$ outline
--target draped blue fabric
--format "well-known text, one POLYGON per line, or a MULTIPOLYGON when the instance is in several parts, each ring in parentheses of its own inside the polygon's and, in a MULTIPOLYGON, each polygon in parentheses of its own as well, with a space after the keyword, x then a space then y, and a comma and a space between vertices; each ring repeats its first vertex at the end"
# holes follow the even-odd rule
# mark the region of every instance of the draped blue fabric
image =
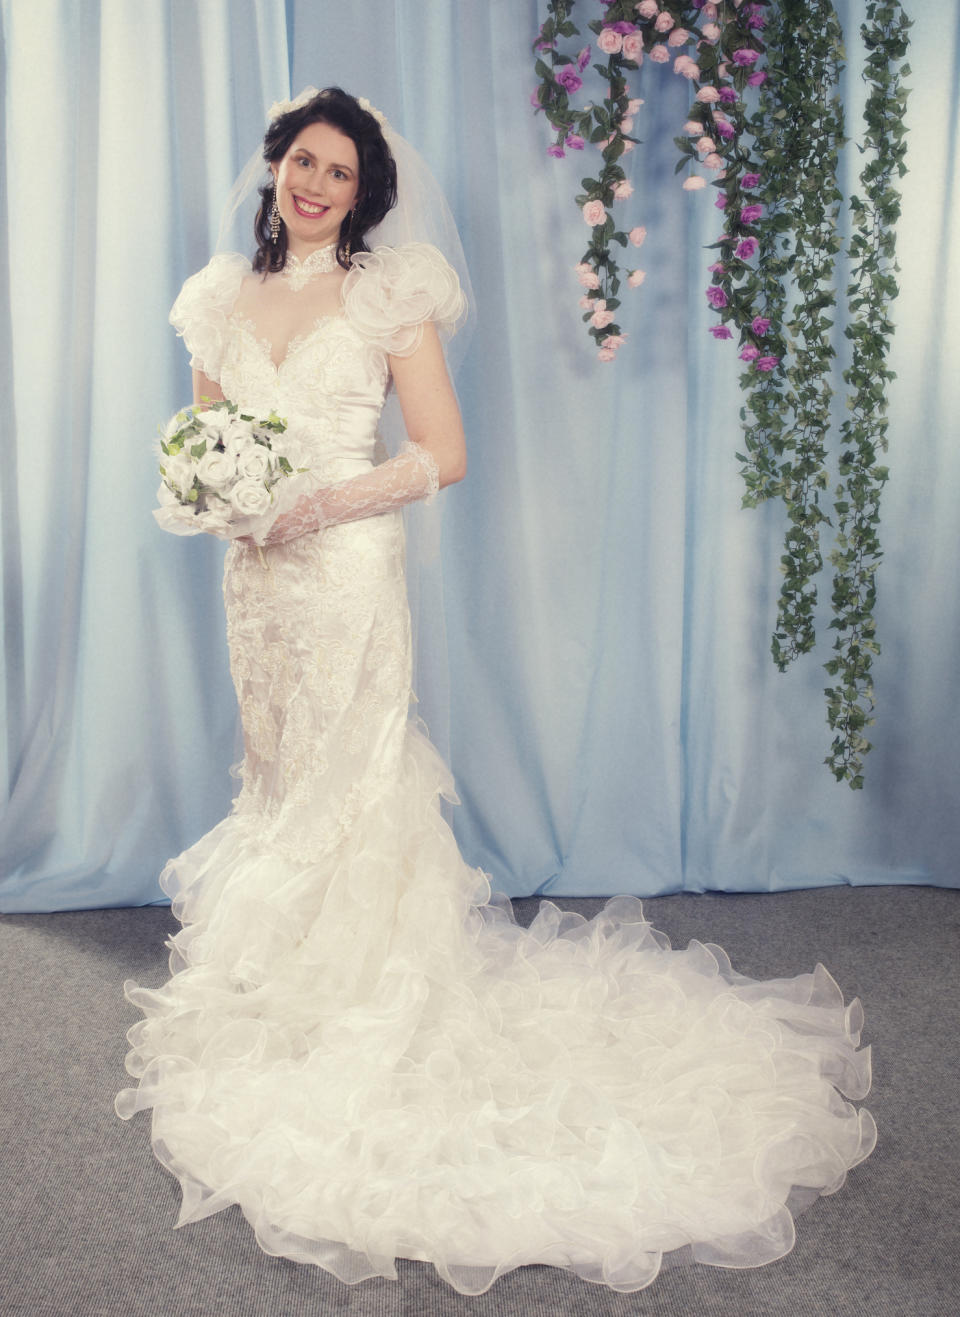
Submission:
MULTIPOLYGON (((459 221, 479 301, 479 327, 459 382, 471 451, 469 479, 444 495, 452 757, 462 803, 454 821, 464 852, 510 894, 767 890, 835 883, 956 883, 960 828, 953 715, 960 604, 956 585, 960 455, 948 355, 958 332, 958 5, 914 6, 910 154, 899 235, 900 280, 879 608, 878 715, 862 793, 835 783, 822 762, 830 741, 823 706, 829 611, 822 607, 821 649, 781 676, 768 658, 783 523, 776 507, 741 512, 736 348, 708 336, 706 245, 720 232, 710 193, 686 194, 672 171, 690 89, 667 70, 645 66, 637 128, 646 143, 628 160, 636 192, 620 213, 650 233, 634 261, 649 272, 621 319, 630 336, 615 365, 598 364, 581 324, 573 269, 588 234, 571 200, 590 157, 547 160, 548 127, 528 107, 538 6, 531 0, 452 5, 443 0, 371 0, 362 8, 312 0, 101 0, 1 0, 4 115, 0 180, 4 219, 0 332, 5 725, 0 756, 6 793, 0 909, 19 912, 159 901, 160 866, 228 810, 237 737, 220 602, 221 545, 163 536, 150 517, 157 482, 150 442, 158 424, 189 395, 187 360, 165 317, 181 281, 209 257, 225 192, 261 133, 268 103, 311 82, 365 93, 420 148, 443 182, 459 221)), ((859 130, 862 0, 845 0, 849 133, 859 130)))

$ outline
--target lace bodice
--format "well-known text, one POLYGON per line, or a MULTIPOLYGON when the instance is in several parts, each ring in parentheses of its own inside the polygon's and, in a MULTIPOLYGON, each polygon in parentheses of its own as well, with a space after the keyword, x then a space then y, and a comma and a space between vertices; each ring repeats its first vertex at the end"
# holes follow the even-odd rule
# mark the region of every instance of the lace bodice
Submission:
POLYGON ((235 309, 243 280, 252 275, 250 261, 236 253, 216 255, 205 268, 186 281, 169 317, 191 353, 191 365, 219 383, 226 397, 256 415, 265 416, 273 409, 288 421, 288 440, 297 444, 296 463, 325 478, 345 477, 373 463, 378 421, 389 383, 389 356, 409 356, 421 342, 424 322, 433 321, 442 333, 453 332, 466 307, 456 275, 437 248, 418 242, 391 248, 356 254, 341 290, 341 312, 317 317, 311 326, 291 339, 279 364, 274 363, 271 343, 259 337, 251 321, 235 309))

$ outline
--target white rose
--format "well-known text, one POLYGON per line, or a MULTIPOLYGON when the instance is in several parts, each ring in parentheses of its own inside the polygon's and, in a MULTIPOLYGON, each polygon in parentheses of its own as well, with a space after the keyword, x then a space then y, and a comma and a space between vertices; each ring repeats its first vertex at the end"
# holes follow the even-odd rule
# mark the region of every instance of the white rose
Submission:
POLYGON ((237 470, 242 477, 263 481, 270 474, 272 465, 270 451, 261 445, 255 445, 237 458, 237 470))
POLYGON ((258 515, 264 512, 271 504, 272 500, 270 492, 260 480, 245 478, 238 481, 230 492, 230 501, 234 509, 241 515, 258 515))
POLYGON ((185 496, 192 488, 196 471, 196 463, 185 453, 180 453, 166 458, 163 463, 165 479, 172 488, 185 496))
POLYGON ((251 443, 251 428, 249 423, 235 419, 231 419, 221 432, 221 439, 225 450, 235 456, 239 455, 251 443))
POLYGON ((233 458, 226 453, 208 450, 200 459, 197 468, 197 475, 201 483, 214 489, 221 490, 233 480, 236 474, 236 465, 233 458))

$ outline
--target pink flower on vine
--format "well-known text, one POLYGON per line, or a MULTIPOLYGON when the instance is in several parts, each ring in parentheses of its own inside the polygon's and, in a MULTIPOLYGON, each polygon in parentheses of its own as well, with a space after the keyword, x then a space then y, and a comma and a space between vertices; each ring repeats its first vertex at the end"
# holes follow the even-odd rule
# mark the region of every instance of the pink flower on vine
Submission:
POLYGON ((603 28, 597 37, 597 45, 600 50, 607 55, 611 55, 619 53, 622 49, 623 43, 623 36, 611 28, 603 28))
POLYGON ((590 318, 590 323, 594 328, 603 329, 613 322, 614 318, 614 311, 602 308, 595 311, 590 318))
POLYGON ((776 367, 780 359, 772 355, 759 357, 755 362, 755 369, 762 372, 770 372, 776 367))
POLYGON ((634 125, 634 120, 632 116, 628 115, 621 121, 620 128, 620 132, 625 135, 631 133, 634 125))
POLYGON ((760 183, 760 177, 759 173, 752 172, 743 174, 741 180, 741 187, 749 190, 754 188, 760 183))
POLYGON ((747 84, 752 87, 757 87, 763 85, 766 81, 768 76, 766 71, 758 70, 751 73, 747 79, 747 84))
POLYGON ((689 191, 700 190, 706 186, 706 181, 702 176, 692 175, 683 180, 682 188, 689 191))
POLYGON ((540 89, 536 88, 530 95, 530 103, 532 107, 538 110, 543 108, 540 99, 540 89))
POLYGON ((725 268, 722 262, 715 262, 707 267, 708 271, 715 273, 724 273, 725 268))
POLYGON ((641 18, 648 19, 652 18, 656 16, 659 8, 656 0, 640 0, 635 6, 635 10, 641 18))
POLYGON ((728 198, 724 192, 720 192, 717 197, 714 204, 717 209, 725 209, 728 202, 728 198))
POLYGON ((703 36, 708 42, 713 43, 720 39, 721 32, 720 28, 716 23, 710 22, 706 22, 701 30, 703 36))
POLYGON ((671 56, 665 45, 658 43, 649 51, 649 58, 652 62, 661 63, 666 63, 670 61, 671 56))
POLYGON ((574 94, 582 87, 583 82, 574 69, 572 65, 565 65, 556 75, 556 82, 569 94, 574 94))
POLYGON ((754 203, 743 207, 740 211, 740 218, 743 223, 752 223, 761 218, 764 209, 762 205, 754 203))
POLYGON ((726 140, 732 139, 736 134, 735 130, 732 124, 724 118, 715 122, 715 128, 717 133, 726 140))
POLYGON ((596 227, 605 223, 607 217, 605 208, 602 201, 595 199, 586 202, 582 209, 583 220, 592 227, 596 227))
POLYGON ((760 350, 754 344, 748 344, 742 348, 739 354, 740 359, 748 363, 757 359, 760 355, 760 350))
POLYGON ((644 55, 643 38, 641 34, 637 32, 632 32, 624 37, 623 41, 622 52, 624 57, 635 62, 638 66, 642 64, 644 55))
POLYGON ((706 291, 707 300, 714 309, 720 309, 724 307, 728 304, 728 300, 727 295, 723 288, 717 285, 711 285, 706 291))
POLYGON ((689 38, 690 34, 686 29, 679 27, 674 29, 669 33, 667 44, 672 47, 678 47, 686 44, 689 38))
POLYGON ((568 134, 565 139, 565 146, 572 150, 583 150, 585 146, 585 142, 583 137, 577 134, 568 134))
POLYGON ((591 46, 589 45, 581 49, 577 57, 576 63, 578 71, 582 73, 589 62, 591 53, 591 46))
POLYGON ((720 102, 726 104, 734 104, 738 99, 736 90, 732 87, 728 86, 723 86, 720 90, 719 94, 720 102))
POLYGON ((683 131, 688 135, 698 135, 702 134, 704 130, 704 126, 702 122, 690 119, 683 125, 683 131))
POLYGON ((708 85, 703 87, 696 93, 695 100, 701 103, 706 104, 716 103, 720 98, 718 88, 708 85))
POLYGON ((593 301, 594 300, 585 295, 578 298, 578 305, 581 309, 586 310, 590 309, 593 305, 593 301))
POLYGON ((595 289, 599 288, 600 284, 599 278, 591 266, 587 263, 581 262, 575 268, 579 284, 586 289, 595 289))
POLYGON ((755 254, 758 249, 758 243, 756 237, 748 236, 740 241, 735 251, 735 256, 742 260, 748 260, 755 254))
POLYGON ((731 330, 725 325, 717 325, 709 327, 709 331, 715 339, 730 339, 732 336, 731 330))
POLYGON ((717 5, 714 3, 707 3, 701 6, 701 16, 706 19, 711 21, 716 19, 718 15, 717 5))
POLYGON ((548 156, 558 159, 565 157, 565 152, 562 146, 556 143, 552 143, 546 148, 548 156))
POLYGON ((665 11, 659 13, 654 24, 655 30, 660 33, 666 33, 675 27, 676 21, 672 15, 665 11))
POLYGON ((645 226, 637 226, 630 230, 628 237, 631 244, 637 247, 642 245, 647 235, 647 230, 645 226))
POLYGON ((626 339, 627 335, 623 334, 610 334, 603 341, 603 345, 608 348, 615 351, 621 347, 626 339))
POLYGON ((769 318, 756 316, 751 323, 751 328, 754 333, 762 337, 768 333, 770 326, 770 322, 769 318))
POLYGON ((615 350, 607 347, 603 347, 598 351, 597 356, 598 360, 602 362, 612 362, 615 358, 615 350))
POLYGON ((644 104, 644 100, 641 98, 631 98, 628 102, 627 111, 628 115, 635 115, 644 104))
POLYGON ((624 200, 630 197, 633 193, 634 189, 632 184, 626 180, 620 180, 613 186, 613 196, 615 200, 624 200))
POLYGON ((677 57, 674 61, 674 72, 679 75, 685 77, 689 80, 696 80, 699 76, 700 72, 700 68, 697 62, 689 55, 684 54, 677 57))
POLYGON ((733 62, 740 67, 748 67, 755 63, 761 52, 748 48, 741 48, 733 52, 733 62))
POLYGON ((644 282, 646 275, 645 271, 637 269, 629 272, 627 281, 630 288, 635 288, 640 286, 644 282))
POLYGON ((715 152, 711 152, 704 157, 701 162, 705 167, 715 171, 721 171, 722 176, 724 162, 722 157, 715 152))
POLYGON ((696 144, 697 151, 703 153, 715 151, 717 145, 712 138, 705 135, 698 140, 696 144))

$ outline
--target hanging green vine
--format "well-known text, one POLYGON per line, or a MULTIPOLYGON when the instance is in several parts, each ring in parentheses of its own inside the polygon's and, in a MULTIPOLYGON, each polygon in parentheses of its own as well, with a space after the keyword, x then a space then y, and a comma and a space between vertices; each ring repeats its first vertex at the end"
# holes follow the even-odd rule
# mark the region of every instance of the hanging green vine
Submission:
MULTIPOLYGON (((585 177, 575 200, 591 230, 591 242, 576 268, 585 320, 603 361, 611 362, 626 336, 615 322, 621 280, 613 245, 642 244, 646 229, 616 225, 610 209, 633 193, 620 160, 634 146, 633 119, 643 101, 629 96, 628 81, 645 61, 665 65, 690 82, 693 93, 676 168, 690 171, 681 186, 694 192, 712 185, 724 219, 706 295, 719 320, 709 330, 720 341, 739 335, 745 452, 739 454, 748 507, 774 498, 784 503, 788 522, 781 562, 783 576, 771 649, 780 670, 814 647, 823 526, 830 521, 821 503, 830 482, 828 445, 833 387, 835 276, 842 197, 837 180, 845 124, 838 89, 844 56, 840 24, 831 0, 599 0, 601 15, 587 24, 606 62, 591 65, 606 85, 603 99, 576 109, 569 99, 581 89, 593 46, 565 54, 560 43, 580 35, 570 16, 575 0, 547 0, 547 17, 534 44, 539 84, 530 101, 545 113, 557 134, 547 153, 558 159, 593 144, 603 157, 596 177, 585 177), (759 102, 751 113, 747 98, 755 91, 759 102), (759 67, 769 49, 770 68, 759 67)), ((838 779, 862 787, 862 755, 871 747, 863 734, 873 712, 872 659, 878 652, 874 620, 880 493, 888 472, 876 459, 886 444, 886 357, 892 330, 886 307, 896 294, 893 226, 900 212, 893 172, 905 173, 903 64, 910 24, 897 0, 869 0, 861 34, 868 50, 864 198, 850 198, 854 225, 847 292, 853 360, 842 376, 851 391, 834 505, 838 535, 833 553, 834 655, 825 666, 836 683, 825 692, 834 740, 827 762, 838 779)), ((645 274, 634 269, 627 283, 638 288, 645 274)))
POLYGON ((889 471, 877 459, 887 447, 887 382, 896 377, 887 361, 894 328, 887 309, 898 293, 895 226, 900 213, 900 195, 894 179, 906 174, 905 112, 907 93, 900 80, 911 71, 902 61, 907 53, 910 22, 898 1, 869 0, 861 35, 868 52, 863 76, 869 90, 865 110, 864 164, 859 178, 865 196, 849 199, 854 227, 850 242, 851 278, 846 290, 852 318, 844 331, 852 346, 852 360, 843 377, 849 387, 848 416, 841 429, 840 482, 836 490, 837 544, 830 557, 833 565, 834 657, 824 665, 836 683, 826 689, 829 725, 836 733, 827 763, 839 781, 845 779, 855 788, 863 786, 862 759, 872 746, 863 731, 874 722, 873 658, 880 653, 875 630, 876 573, 882 554, 878 533, 881 492, 889 471))

